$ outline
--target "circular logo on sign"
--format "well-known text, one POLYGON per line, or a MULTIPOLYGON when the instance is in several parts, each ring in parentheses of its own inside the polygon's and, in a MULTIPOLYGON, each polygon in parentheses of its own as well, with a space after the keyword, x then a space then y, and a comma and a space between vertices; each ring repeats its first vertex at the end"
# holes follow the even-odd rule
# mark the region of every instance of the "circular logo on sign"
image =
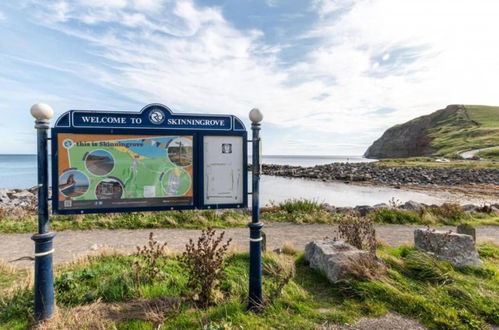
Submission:
POLYGON ((149 115, 150 122, 157 125, 163 123, 164 119, 165 121, 165 117, 164 112, 158 109, 155 109, 151 111, 149 115))
POLYGON ((63 142, 63 144, 64 148, 69 149, 73 147, 74 143, 71 139, 65 139, 63 142))

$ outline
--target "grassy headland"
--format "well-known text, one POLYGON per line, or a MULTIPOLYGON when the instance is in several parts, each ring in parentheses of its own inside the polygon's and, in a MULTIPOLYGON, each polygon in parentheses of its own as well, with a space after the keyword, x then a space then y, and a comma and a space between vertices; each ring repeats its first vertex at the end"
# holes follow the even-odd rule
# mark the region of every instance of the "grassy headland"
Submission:
POLYGON ((460 153, 466 151, 499 146, 499 107, 476 105, 450 105, 443 109, 439 110, 427 115, 415 118, 405 123, 394 126, 385 131, 383 135, 370 146, 366 152, 366 157, 379 159, 394 158, 425 157, 435 156, 439 157, 460 158, 460 153))
MULTIPOLYGON (((249 259, 247 254, 230 254, 225 263, 225 276, 218 291, 216 304, 204 309, 197 307, 187 298, 191 295, 186 274, 176 258, 166 254, 158 259, 159 275, 151 279, 140 279, 134 275, 134 264, 142 257, 111 254, 86 258, 74 263, 56 268, 55 281, 58 313, 54 320, 44 327, 81 328, 155 329, 160 327, 167 329, 316 329, 322 326, 338 324, 352 324, 362 316, 380 316, 392 311, 408 316, 431 328, 448 329, 486 329, 488 324, 499 325, 499 247, 492 244, 482 244, 477 247, 484 267, 456 268, 445 262, 439 262, 410 247, 389 248, 379 247, 377 253, 388 265, 388 272, 375 278, 352 279, 333 285, 320 273, 309 268, 301 255, 277 255, 270 253, 264 255, 264 293, 266 301, 264 312, 257 315, 246 311, 249 259)), ((19 282, 0 294, 0 329, 23 329, 31 325, 33 291, 29 281, 19 284, 23 274, 13 272, 6 275, 19 282)))
POLYGON ((432 145, 436 150, 433 155, 442 156, 456 156, 460 151, 476 149, 488 147, 499 146, 499 107, 476 105, 465 105, 447 119, 437 123, 435 127, 429 131, 430 137, 433 138, 432 145))

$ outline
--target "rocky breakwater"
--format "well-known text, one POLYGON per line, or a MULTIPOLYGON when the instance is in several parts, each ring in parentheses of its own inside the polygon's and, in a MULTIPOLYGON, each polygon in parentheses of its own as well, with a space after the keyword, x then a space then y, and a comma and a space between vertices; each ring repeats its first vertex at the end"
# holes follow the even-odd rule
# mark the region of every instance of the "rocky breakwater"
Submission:
POLYGON ((440 168, 407 166, 395 167, 383 166, 372 163, 330 163, 332 164, 320 165, 312 167, 266 164, 263 165, 263 174, 277 176, 311 179, 316 179, 324 181, 372 182, 395 185, 405 184, 412 185, 431 185, 454 186, 468 184, 486 184, 499 185, 499 169, 440 168))
POLYGON ((0 218, 7 217, 14 217, 16 218, 31 214, 35 214, 38 210, 37 199, 37 189, 38 188, 34 187, 29 189, 8 189, 0 188, 0 218))

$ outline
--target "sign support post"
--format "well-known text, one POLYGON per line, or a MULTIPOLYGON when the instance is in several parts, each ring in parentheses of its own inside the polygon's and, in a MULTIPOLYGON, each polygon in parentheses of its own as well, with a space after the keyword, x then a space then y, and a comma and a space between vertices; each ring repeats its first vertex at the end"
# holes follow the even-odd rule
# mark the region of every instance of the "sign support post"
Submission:
POLYGON ((250 255, 249 278, 249 302, 248 309, 254 311, 261 311, 263 306, 262 285, 262 256, 261 247, 262 241, 261 230, 264 224, 260 222, 259 197, 260 163, 260 140, 259 133, 263 116, 257 108, 250 110, 249 117, 252 123, 251 127, 252 131, 252 220, 248 225, 250 229, 250 255))
POLYGON ((36 120, 34 125, 37 130, 37 151, 38 173, 38 233, 31 237, 35 244, 34 301, 34 312, 36 320, 44 320, 52 317, 54 313, 54 293, 52 255, 53 252, 52 241, 56 233, 50 232, 49 222, 48 201, 48 154, 47 147, 48 141, 47 132, 49 128, 49 121, 53 115, 53 111, 51 107, 45 104, 36 104, 31 107, 31 114, 36 120))

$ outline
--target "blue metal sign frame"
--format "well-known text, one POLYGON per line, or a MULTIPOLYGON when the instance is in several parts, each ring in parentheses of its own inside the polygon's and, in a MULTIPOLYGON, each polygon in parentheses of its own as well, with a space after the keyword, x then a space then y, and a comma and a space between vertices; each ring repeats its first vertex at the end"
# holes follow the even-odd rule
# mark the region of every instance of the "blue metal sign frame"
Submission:
POLYGON ((151 104, 146 106, 139 112, 126 112, 83 110, 71 110, 61 115, 52 129, 52 209, 54 214, 75 214, 100 213, 197 209, 248 208, 247 130, 241 120, 235 116, 229 115, 181 114, 174 113, 167 107, 161 104, 151 104), (166 135, 193 136, 193 173, 192 177, 193 201, 191 205, 178 205, 139 207, 101 208, 61 209, 59 205, 58 182, 59 177, 58 148, 58 133, 84 134, 135 135, 166 135), (205 205, 204 200, 204 159, 203 140, 204 136, 240 136, 243 140, 243 165, 243 202, 234 204, 223 204, 205 205))

